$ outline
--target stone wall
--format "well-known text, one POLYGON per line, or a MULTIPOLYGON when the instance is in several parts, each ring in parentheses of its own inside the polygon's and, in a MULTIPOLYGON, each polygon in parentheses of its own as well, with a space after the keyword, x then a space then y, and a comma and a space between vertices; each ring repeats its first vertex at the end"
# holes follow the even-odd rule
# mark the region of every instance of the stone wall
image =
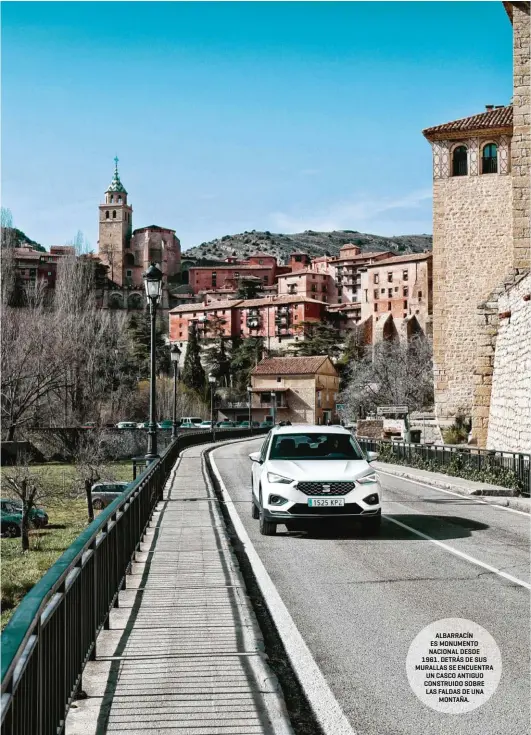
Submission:
POLYGON ((487 447, 508 451, 531 452, 531 273, 521 277, 515 285, 498 298, 498 315, 499 323, 495 351, 490 402, 487 447))
POLYGON ((531 213, 530 183, 531 169, 531 42, 530 2, 513 2, 512 7, 513 37, 513 133, 511 151, 512 179, 513 183, 513 225, 514 245, 513 264, 515 268, 524 269, 531 266, 531 229, 530 225, 531 213))
POLYGON ((486 299, 500 281, 512 261, 512 185, 510 176, 498 174, 455 177, 434 180, 433 228, 433 330, 436 404, 438 418, 452 417, 459 413, 471 414, 474 392, 474 374, 478 344, 477 305, 486 299))

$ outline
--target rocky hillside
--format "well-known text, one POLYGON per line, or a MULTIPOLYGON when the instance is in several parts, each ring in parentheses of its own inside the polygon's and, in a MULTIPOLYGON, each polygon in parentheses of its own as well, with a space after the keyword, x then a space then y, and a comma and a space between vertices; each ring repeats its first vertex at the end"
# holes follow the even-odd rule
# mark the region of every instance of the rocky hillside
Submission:
POLYGON ((432 250, 432 236, 427 234, 419 235, 404 235, 393 237, 386 237, 346 230, 327 232, 317 232, 309 230, 302 233, 292 234, 278 234, 267 231, 263 232, 254 231, 231 235, 226 235, 221 238, 193 247, 183 253, 183 258, 205 259, 210 260, 223 259, 233 254, 242 259, 258 251, 275 255, 280 263, 285 263, 291 252, 298 251, 306 252, 313 257, 325 255, 337 255, 341 247, 348 243, 353 243, 361 247, 362 251, 378 251, 391 250, 399 254, 432 250))

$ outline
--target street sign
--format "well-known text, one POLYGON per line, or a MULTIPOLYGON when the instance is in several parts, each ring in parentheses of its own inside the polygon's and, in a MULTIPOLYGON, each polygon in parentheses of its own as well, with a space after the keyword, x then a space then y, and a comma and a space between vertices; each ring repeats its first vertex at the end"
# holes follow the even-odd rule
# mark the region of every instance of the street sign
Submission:
POLYGON ((336 412, 338 412, 344 409, 344 404, 336 404, 336 412))
POLYGON ((377 409, 377 416, 389 415, 402 414, 407 414, 409 411, 407 406, 378 406, 377 409))

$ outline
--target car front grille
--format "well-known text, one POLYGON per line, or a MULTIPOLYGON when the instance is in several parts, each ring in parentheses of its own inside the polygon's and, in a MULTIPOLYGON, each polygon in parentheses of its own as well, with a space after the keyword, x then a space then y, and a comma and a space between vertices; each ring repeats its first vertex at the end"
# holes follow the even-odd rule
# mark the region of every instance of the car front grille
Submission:
POLYGON ((356 487, 354 481, 348 482, 332 482, 328 483, 324 482, 299 482, 296 487, 307 496, 344 496, 356 487))
POLYGON ((359 515, 363 509, 356 503, 350 503, 343 506, 333 507, 311 507, 301 503, 299 504, 295 504, 289 508, 289 513, 294 515, 309 516, 324 516, 359 515))

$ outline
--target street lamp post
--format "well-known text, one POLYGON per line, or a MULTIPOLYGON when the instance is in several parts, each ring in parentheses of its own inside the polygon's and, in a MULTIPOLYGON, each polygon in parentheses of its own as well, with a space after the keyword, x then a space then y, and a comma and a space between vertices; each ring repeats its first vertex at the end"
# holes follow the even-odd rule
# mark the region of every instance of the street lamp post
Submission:
POLYGON ((273 425, 276 425, 276 392, 272 391, 271 394, 273 418, 273 425))
POLYGON ((157 306, 160 299, 162 288, 162 271, 157 267, 155 263, 151 263, 148 269, 143 275, 146 293, 150 309, 151 329, 150 360, 150 407, 148 431, 148 445, 146 457, 146 465, 158 458, 157 447, 156 402, 156 316, 157 306))
POLYGON ((252 434, 253 429, 252 420, 252 386, 248 386, 247 388, 248 396, 248 403, 249 421, 249 425, 250 433, 252 434))
POLYGON ((177 387, 179 367, 179 362, 181 354, 179 347, 176 344, 171 347, 170 357, 171 355, 171 361, 173 365, 173 404, 172 427, 171 439, 174 440, 177 434, 177 387))
POLYGON ((209 374, 208 378, 210 386, 211 401, 210 410, 210 416, 212 431, 212 436, 214 442, 215 440, 215 433, 214 410, 214 399, 216 379, 213 374, 209 374))

